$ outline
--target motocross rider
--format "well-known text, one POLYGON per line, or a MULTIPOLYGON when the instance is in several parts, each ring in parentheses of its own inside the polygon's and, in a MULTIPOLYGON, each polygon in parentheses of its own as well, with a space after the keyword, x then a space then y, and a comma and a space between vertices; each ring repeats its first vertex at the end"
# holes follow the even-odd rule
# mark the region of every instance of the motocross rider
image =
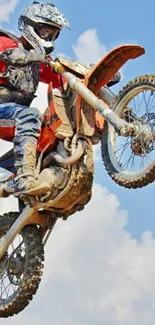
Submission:
POLYGON ((35 96, 39 81, 49 84, 52 80, 53 88, 61 88, 61 84, 60 75, 54 73, 46 61, 50 54, 54 49, 54 42, 58 37, 62 28, 65 27, 69 28, 69 23, 63 14, 51 3, 41 4, 35 0, 32 5, 27 6, 19 18, 18 26, 22 35, 19 39, 14 35, 8 32, 0 30, 0 127, 16 126, 15 135, 13 140, 14 146, 15 165, 16 173, 14 180, 14 189, 8 184, 3 186, 0 190, 1 194, 8 193, 8 196, 12 192, 16 193, 24 190, 26 191, 39 186, 39 194, 41 188, 34 176, 36 161, 37 144, 41 128, 41 113, 34 107, 29 107, 35 96))
MULTIPOLYGON (((35 171, 38 139, 40 135, 41 125, 41 114, 37 108, 33 107, 29 107, 35 96, 39 81, 49 84, 51 81, 54 88, 61 88, 61 78, 59 74, 54 73, 48 63, 50 54, 54 49, 54 43, 63 27, 69 28, 69 23, 63 14, 51 3, 42 4, 36 1, 31 5, 27 6, 19 18, 18 26, 22 36, 19 38, 8 32, 0 30, 0 128, 7 127, 16 127, 15 132, 15 136, 13 140, 16 175, 13 181, 13 187, 11 181, 0 187, 0 196, 6 196, 13 193, 18 193, 30 190, 34 188, 39 189, 39 194, 41 194, 41 186, 35 178, 35 171)), ((114 84, 120 80, 117 74, 111 82, 114 84)))

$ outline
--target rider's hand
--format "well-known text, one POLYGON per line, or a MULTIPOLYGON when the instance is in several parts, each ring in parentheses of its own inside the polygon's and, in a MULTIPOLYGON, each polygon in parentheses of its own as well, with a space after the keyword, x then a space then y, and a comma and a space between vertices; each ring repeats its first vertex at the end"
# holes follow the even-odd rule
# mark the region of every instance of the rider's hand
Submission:
POLYGON ((44 62, 47 67, 50 66, 51 66, 51 70, 52 69, 54 73, 58 74, 59 72, 57 68, 57 67, 58 66, 51 64, 55 62, 55 60, 53 61, 51 57, 52 56, 46 56, 44 62))

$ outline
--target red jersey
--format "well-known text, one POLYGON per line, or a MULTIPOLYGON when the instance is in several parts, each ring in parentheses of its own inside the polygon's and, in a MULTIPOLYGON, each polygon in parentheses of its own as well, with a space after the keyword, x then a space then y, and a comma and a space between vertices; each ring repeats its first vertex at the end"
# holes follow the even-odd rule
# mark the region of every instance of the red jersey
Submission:
MULTIPOLYGON (((40 66, 40 77, 39 81, 44 83, 48 84, 51 82, 52 82, 53 88, 59 88, 61 84, 60 83, 60 75, 53 72, 50 66, 47 67, 44 63, 41 63, 40 66)), ((19 47, 18 46, 11 38, 3 36, 0 36, 0 52, 2 52, 8 49, 15 48, 19 47)), ((4 61, 0 61, 0 73, 4 73, 6 68, 6 64, 4 61)), ((5 79, 1 78, 0 79, 0 85, 7 85, 7 81, 5 79)))

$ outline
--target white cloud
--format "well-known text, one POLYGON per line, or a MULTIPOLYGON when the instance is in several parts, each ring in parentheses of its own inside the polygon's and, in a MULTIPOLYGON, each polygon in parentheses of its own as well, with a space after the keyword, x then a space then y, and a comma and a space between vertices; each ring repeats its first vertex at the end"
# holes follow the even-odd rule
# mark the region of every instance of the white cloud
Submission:
POLYGON ((101 144, 100 143, 98 144, 93 146, 94 160, 97 161, 101 159, 101 144))
MULTIPOLYGON (((121 207, 116 196, 110 193, 99 185, 95 185, 94 187, 92 200, 83 211, 74 215, 66 222, 60 221, 52 234, 46 249, 46 259, 44 276, 39 291, 29 307, 16 317, 6 320, 8 325, 33 324, 34 320, 39 325, 46 324, 61 325, 70 325, 74 323, 76 325, 96 325, 100 324, 105 325, 125 324, 130 325, 153 325, 155 314, 155 281, 154 277, 155 269, 155 261, 153 258, 155 251, 155 242, 150 232, 143 233, 140 243, 128 233, 125 229, 127 222, 127 214, 121 207)), ((5 325, 6 321, 2 319, 0 324, 5 325)))
POLYGON ((33 105, 33 107, 37 107, 40 111, 41 113, 45 113, 44 112, 46 109, 48 105, 47 96, 48 85, 43 83, 39 83, 39 84, 36 94, 37 97, 35 98, 31 104, 31 108, 33 105))
POLYGON ((106 46, 99 40, 96 29, 88 29, 90 30, 86 30, 83 34, 81 34, 77 40, 77 41, 73 46, 74 53, 76 54, 78 60, 82 62, 89 63, 95 63, 101 59, 107 52, 106 46))
POLYGON ((17 5, 20 1, 21 0, 1 0, 0 3, 0 22, 7 22, 9 21, 9 17, 11 13, 13 13, 17 5))
MULTIPOLYGON (((96 29, 88 29, 90 30, 86 30, 83 34, 82 33, 79 37, 76 42, 73 46, 73 50, 76 56, 79 61, 87 63, 87 64, 92 63, 97 63, 108 51, 105 44, 102 43, 99 38, 96 29)), ((123 70, 122 68, 119 70, 121 74, 121 81, 124 77, 123 70)))
MULTIPOLYGON (((66 53, 61 52, 57 52, 55 56, 56 58, 59 57, 61 58, 62 56, 62 58, 67 56, 64 54, 66 53)), ((66 57, 68 58, 70 57, 68 56, 66 57)))

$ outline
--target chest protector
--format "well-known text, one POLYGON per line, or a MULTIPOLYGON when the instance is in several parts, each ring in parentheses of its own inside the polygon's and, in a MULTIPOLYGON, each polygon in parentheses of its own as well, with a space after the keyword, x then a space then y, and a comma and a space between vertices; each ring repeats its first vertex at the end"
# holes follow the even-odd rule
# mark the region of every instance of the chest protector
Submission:
MULTIPOLYGON (((10 64, 12 63, 7 63, 6 65, 5 72, 1 73, 0 74, 0 78, 4 78, 7 82, 10 87, 17 90, 17 91, 21 91, 23 93, 28 94, 32 96, 36 92, 38 85, 40 77, 40 63, 30 63, 26 65, 22 66, 15 66, 10 64)), ((4 36, 9 38, 13 40, 21 50, 23 49, 24 51, 24 47, 23 44, 19 41, 17 37, 11 33, 4 31, 0 29, 0 36, 4 36)))

